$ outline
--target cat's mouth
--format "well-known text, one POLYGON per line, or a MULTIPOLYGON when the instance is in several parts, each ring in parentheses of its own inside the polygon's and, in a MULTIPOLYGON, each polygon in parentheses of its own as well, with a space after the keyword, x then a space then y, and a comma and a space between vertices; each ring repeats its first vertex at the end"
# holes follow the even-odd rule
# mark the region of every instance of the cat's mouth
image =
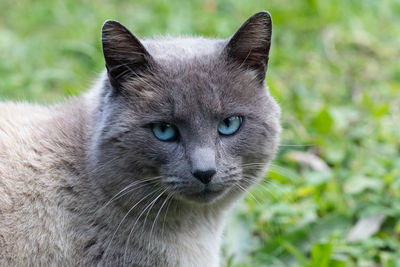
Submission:
POLYGON ((167 176, 168 179, 165 179, 164 182, 168 189, 174 196, 177 200, 186 201, 193 203, 210 204, 220 199, 224 196, 229 192, 231 187, 225 183, 219 182, 212 182, 205 185, 200 183, 192 182, 194 183, 183 183, 182 179, 174 179, 173 180, 174 176, 167 176))
POLYGON ((212 191, 209 187, 205 187, 202 191, 194 193, 184 194, 185 198, 189 200, 201 203, 209 203, 213 202, 218 199, 223 195, 224 195, 225 189, 213 190, 212 191))

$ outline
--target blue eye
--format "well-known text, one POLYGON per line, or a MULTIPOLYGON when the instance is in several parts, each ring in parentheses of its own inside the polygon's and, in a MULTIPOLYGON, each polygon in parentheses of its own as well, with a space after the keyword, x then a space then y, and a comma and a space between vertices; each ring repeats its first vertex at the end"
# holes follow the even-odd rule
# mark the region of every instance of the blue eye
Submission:
POLYGON ((238 131, 242 123, 242 117, 238 116, 231 116, 233 117, 229 117, 220 122, 220 123, 218 126, 218 132, 222 135, 231 135, 238 131))
POLYGON ((155 123, 151 124, 151 128, 154 134, 159 140, 164 141, 173 141, 177 140, 178 135, 178 131, 174 125, 168 123, 162 122, 158 123, 155 123))

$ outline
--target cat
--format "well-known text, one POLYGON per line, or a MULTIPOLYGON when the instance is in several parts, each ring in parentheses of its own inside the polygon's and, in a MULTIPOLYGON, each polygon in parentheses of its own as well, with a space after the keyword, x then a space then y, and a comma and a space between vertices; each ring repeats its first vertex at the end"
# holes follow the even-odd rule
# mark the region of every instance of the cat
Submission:
POLYGON ((276 152, 281 129, 279 121, 280 109, 264 84, 271 42, 272 24, 270 13, 263 11, 253 15, 228 40, 185 37, 140 40, 118 22, 111 20, 105 22, 102 29, 102 45, 106 68, 96 85, 80 97, 68 99, 63 103, 46 106, 23 103, 0 103, 0 266, 219 266, 219 252, 226 215, 236 201, 244 196, 246 191, 260 179, 276 152))

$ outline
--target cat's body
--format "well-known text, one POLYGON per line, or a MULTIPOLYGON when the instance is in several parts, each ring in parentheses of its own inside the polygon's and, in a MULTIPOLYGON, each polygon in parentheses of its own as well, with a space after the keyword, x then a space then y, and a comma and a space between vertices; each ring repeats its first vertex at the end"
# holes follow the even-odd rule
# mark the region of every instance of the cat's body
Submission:
POLYGON ((24 104, 0 103, 0 265, 11 266, 35 265, 80 266, 219 266, 219 250, 225 215, 234 201, 244 195, 243 191, 256 181, 275 153, 279 131, 279 109, 263 85, 270 41, 270 16, 263 11, 252 17, 231 41, 192 38, 149 40, 142 44, 117 22, 109 22, 103 29, 103 47, 108 71, 90 91, 81 97, 72 99, 63 104, 47 107, 24 104), (213 130, 224 118, 238 119, 240 114, 240 127, 233 135, 222 135, 213 130), (245 28, 260 35, 253 38, 254 43, 249 51, 257 51, 257 40, 267 50, 255 55, 240 50, 248 44, 245 28), (163 134, 170 130, 176 131, 178 138, 162 141, 154 132, 162 120, 175 125, 163 124, 163 134), (240 61, 220 60, 226 53, 240 61), (257 57, 265 63, 256 62, 257 57))

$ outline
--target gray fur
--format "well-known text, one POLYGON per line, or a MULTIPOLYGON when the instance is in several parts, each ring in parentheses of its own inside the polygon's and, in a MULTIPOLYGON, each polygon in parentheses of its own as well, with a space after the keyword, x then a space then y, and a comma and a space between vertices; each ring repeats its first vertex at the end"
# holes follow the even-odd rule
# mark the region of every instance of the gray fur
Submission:
POLYGON ((268 60, 272 24, 268 12, 260 12, 251 17, 230 40, 216 40, 200 38, 170 38, 140 41, 116 21, 107 21, 103 28, 103 47, 108 73, 104 74, 98 84, 82 97, 61 105, 45 108, 26 105, 0 104, 0 151, 0 194, 0 221, 8 222, 0 225, 0 262, 15 265, 29 262, 35 265, 96 266, 218 266, 220 241, 226 212, 263 173, 276 152, 280 130, 279 121, 279 107, 270 95, 263 81, 268 60), (163 142, 154 137, 149 124, 162 121, 174 124, 179 129, 180 137, 177 142, 163 142), (242 127, 233 136, 220 136, 217 131, 218 122, 232 115, 244 116, 242 127), (193 170, 215 169, 216 173, 206 186, 192 175, 193 170), (13 114, 4 112, 15 109, 12 113, 32 110, 26 120, 13 122, 13 114))

